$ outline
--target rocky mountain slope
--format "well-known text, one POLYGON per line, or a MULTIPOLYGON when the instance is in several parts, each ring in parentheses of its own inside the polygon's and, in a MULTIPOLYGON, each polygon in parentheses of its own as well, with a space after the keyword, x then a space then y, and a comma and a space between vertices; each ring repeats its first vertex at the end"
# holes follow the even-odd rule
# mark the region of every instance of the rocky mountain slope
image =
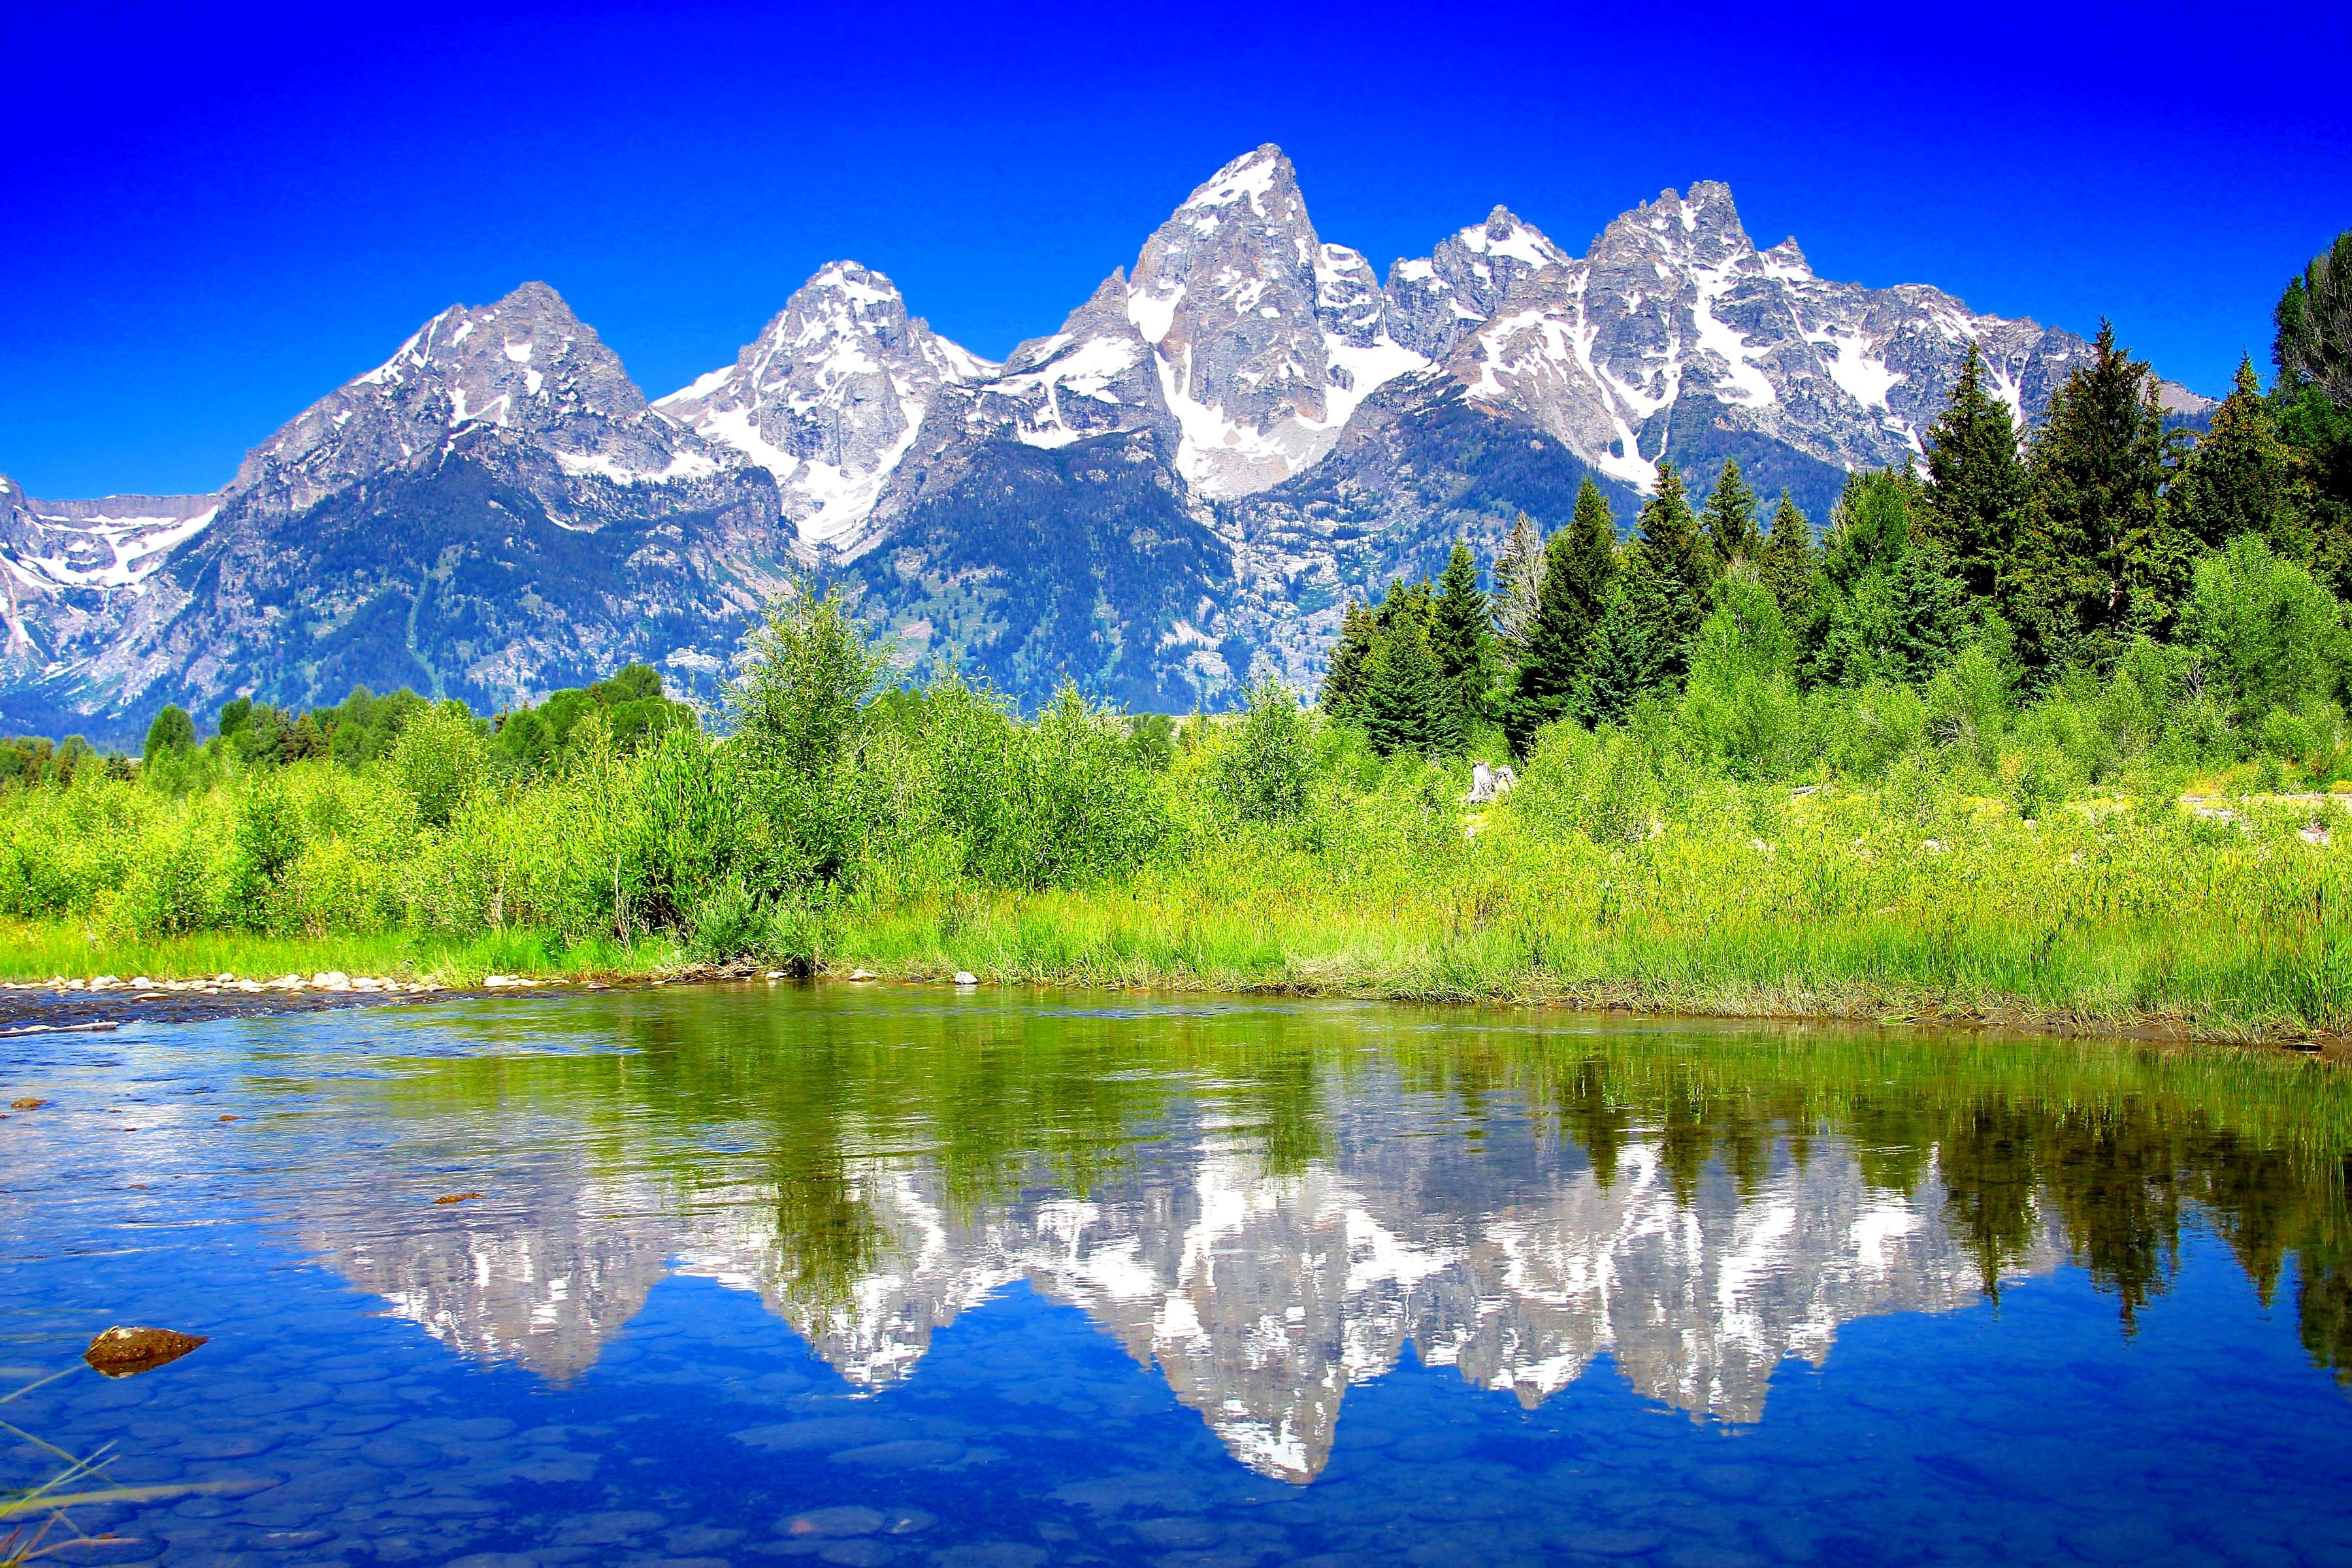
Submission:
POLYGON ((593 679, 634 657, 663 661, 682 688, 709 684, 731 651, 750 613, 784 580, 790 554, 772 477, 653 411, 610 350, 545 285, 528 284, 492 306, 451 308, 430 320, 386 362, 317 402, 250 454, 222 494, 177 525, 175 542, 98 580, 35 597, 37 571, 12 549, 11 686, 5 710, 13 726, 133 731, 165 700, 206 711, 235 694, 299 705, 337 700, 357 683, 381 690, 404 685, 494 708, 520 695, 593 679))
MULTIPOLYGON (((0 490, 0 577, 9 587, 0 726, 131 736, 163 700, 206 708, 236 692, 292 703, 337 700, 352 683, 417 686, 495 708, 638 657, 662 663, 683 690, 709 688, 754 605, 796 568, 856 582, 914 659, 951 657, 1031 702, 1066 678, 1110 700, 1160 710, 1224 702, 1255 673, 1317 680, 1346 599, 1438 564, 1456 537, 1489 552, 1519 511, 1556 525, 1586 475, 1601 478, 1625 523, 1665 461, 1706 480, 1731 456, 1766 494, 1785 487, 1820 521, 1847 471, 1915 455, 1971 341, 1984 352, 2000 392, 2030 421, 2088 346, 2068 331, 1979 313, 1924 284, 1877 289, 1816 278, 1793 239, 1759 250, 1719 183, 1671 191, 1612 221, 1580 257, 1503 207, 1379 276, 1367 258, 1317 233, 1288 159, 1267 145, 1218 170, 1055 331, 992 363, 931 331, 885 276, 848 260, 821 268, 735 360, 650 405, 607 348, 543 285, 435 317, 384 364, 319 402, 253 452, 220 496, 37 504, 0 490)), ((2168 385, 2170 405, 2193 417, 2205 401, 2168 385)))

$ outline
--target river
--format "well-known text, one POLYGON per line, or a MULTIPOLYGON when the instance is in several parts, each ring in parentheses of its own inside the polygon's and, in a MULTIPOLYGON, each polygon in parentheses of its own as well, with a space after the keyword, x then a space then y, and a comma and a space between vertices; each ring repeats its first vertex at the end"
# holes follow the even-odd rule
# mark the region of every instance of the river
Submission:
MULTIPOLYGON (((57 1559, 112 1564, 717 1564, 778 1560, 970 1568, 1145 1563, 1165 1568, 1549 1563, 2344 1563, 2352 1561, 2352 1073, 2287 1053, 1890 1029, 1754 1026, 1347 1003, 771 984, 462 1000, 0 1039, 4 1098, 47 1102, 0 1121, 0 1418, 142 1495, 72 1510, 79 1528, 118 1537, 57 1559), (77 1358, 113 1323, 209 1336, 170 1365, 107 1379, 77 1358)), ((58 1467, 57 1453, 17 1442, 0 1483, 28 1487, 58 1467)))

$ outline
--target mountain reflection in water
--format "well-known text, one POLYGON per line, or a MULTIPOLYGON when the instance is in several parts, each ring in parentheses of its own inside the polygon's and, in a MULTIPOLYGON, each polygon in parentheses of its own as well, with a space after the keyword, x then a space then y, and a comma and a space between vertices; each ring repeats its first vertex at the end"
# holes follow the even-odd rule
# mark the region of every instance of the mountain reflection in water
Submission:
POLYGON ((516 1362, 559 1384, 587 1371, 666 1276, 698 1275, 755 1292, 853 1386, 877 1390, 914 1374, 936 1331, 1014 1282, 1085 1311, 1262 1476, 1311 1481, 1329 1460, 1346 1392, 1412 1357, 1536 1407, 1603 1358, 1645 1398, 1723 1424, 1763 1422, 1775 1370, 1791 1356, 1822 1366, 1843 1326, 1879 1313, 1948 1311, 2072 1262, 2114 1300, 2120 1335, 2158 1307, 2177 1266, 2185 1215, 2201 1212, 2268 1303, 2294 1260, 2293 1312, 2312 1361, 2339 1370, 2352 1341, 2340 1071, 2281 1056, 1895 1033, 1595 1024, 1566 1016, 1451 1014, 1339 1005, 1091 1008, 1035 1001, 776 988, 562 1001, 385 1026, 368 1076, 307 1075, 300 1058, 273 1064, 365 1137, 341 1146, 309 1115, 282 1133, 305 1142, 299 1238, 337 1271, 467 1356, 516 1362), (488 1195, 420 1215, 415 1193, 436 1170, 488 1195), (440 1054, 403 1053, 421 1030, 440 1054))

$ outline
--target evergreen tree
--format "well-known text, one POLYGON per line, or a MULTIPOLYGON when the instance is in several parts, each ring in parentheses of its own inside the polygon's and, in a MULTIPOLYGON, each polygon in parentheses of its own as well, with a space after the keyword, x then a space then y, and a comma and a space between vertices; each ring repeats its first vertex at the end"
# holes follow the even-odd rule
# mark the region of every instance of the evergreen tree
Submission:
POLYGON ((1756 496, 1744 480, 1736 459, 1727 458, 1704 510, 1700 526, 1711 550, 1716 574, 1719 574, 1738 562, 1751 558, 1759 545, 1756 496))
POLYGON ((1430 610, 1429 637, 1431 653, 1448 694, 1454 733, 1465 737, 1474 724, 1486 717, 1492 673, 1491 602, 1478 586, 1475 560, 1466 542, 1456 542, 1430 610))
POLYGON ((1593 723, 1622 723, 1643 696, 1659 689, 1666 679, 1664 651, 1658 647, 1656 628, 1672 621, 1671 608, 1654 602, 1677 591, 1670 579, 1659 576, 1637 577, 1630 572, 1621 574, 1612 586, 1593 634, 1587 666, 1579 687, 1577 704, 1593 723))
POLYGON ((1376 628, 1375 616, 1367 605, 1350 597, 1346 605, 1340 635, 1332 655, 1319 695, 1319 703, 1326 716, 1335 721, 1361 724, 1364 720, 1363 705, 1376 628))
POLYGON ((1810 614, 1819 558, 1811 524, 1784 489, 1758 560, 1758 574, 1772 595, 1785 626, 1795 627, 1803 625, 1810 614))
POLYGON ((1535 618, 1542 584, 1545 542, 1524 510, 1518 516, 1496 563, 1494 600, 1496 633, 1502 653, 1514 663, 1523 656, 1527 635, 1535 618))
POLYGON ((2159 634, 2167 628, 2193 563, 2193 542, 2179 533, 2159 500, 2172 443, 2164 429, 2152 372, 2116 345, 2112 324, 2103 323, 2092 363, 2078 366, 2054 397, 2029 464, 2029 502, 2007 577, 2009 594, 2032 657, 2044 669, 2071 658, 2098 658, 2136 631, 2159 634))
POLYGON ((1660 463, 1658 487, 1639 515, 1639 537, 1627 552, 1623 564, 1625 613, 1643 617, 1638 642, 1647 661, 1646 689, 1663 689, 1678 685, 1686 668, 1688 645, 1708 612, 1717 572, 1713 553, 1689 507, 1680 477, 1670 463, 1660 463))
POLYGON ((1817 683, 1856 687, 1874 679, 1913 682, 1926 679, 1948 658, 1968 628, 1966 589, 1943 547, 1921 523, 1928 500, 1914 471, 1906 468, 1853 474, 1834 510, 1804 640, 1808 678, 1817 683))
POLYGON ((2291 284, 2278 304, 2273 357, 2280 372, 2271 397, 2279 433, 2294 456, 2314 570, 2340 594, 2352 595, 2352 231, 2346 231, 2291 284))
POLYGON ((2232 391, 2215 412, 2209 429, 2180 465, 2165 497, 2180 528, 2204 549, 2217 549, 2243 532, 2264 537, 2275 553, 2309 563, 2310 547, 2294 453, 2281 437, 2249 358, 2242 360, 2232 391))
POLYGON ((1460 737, 1448 691, 1431 652, 1425 621, 1410 614, 1398 614, 1377 635, 1369 666, 1363 708, 1365 728, 1376 750, 1383 756, 1405 751, 1435 752, 1459 745, 1460 737))
POLYGON ((1927 434, 1928 489, 1925 519, 1975 598, 1991 598, 1997 591, 2000 572, 2011 552, 2026 498, 2026 477, 2009 404, 1985 392, 1983 366, 1976 343, 1968 346, 1962 371, 1939 420, 1927 434))
POLYGON ((1523 755, 1542 726, 1575 711, 1579 688, 1615 565, 1615 524, 1605 497, 1589 476, 1580 487, 1571 523, 1547 541, 1538 604, 1504 711, 1505 729, 1513 749, 1523 755))

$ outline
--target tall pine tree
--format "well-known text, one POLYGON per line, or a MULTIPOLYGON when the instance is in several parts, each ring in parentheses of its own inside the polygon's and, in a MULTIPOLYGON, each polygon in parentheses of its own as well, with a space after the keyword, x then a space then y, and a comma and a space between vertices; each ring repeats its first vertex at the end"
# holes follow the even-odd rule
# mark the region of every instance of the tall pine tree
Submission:
POLYGON ((1431 608, 1429 639, 1432 655, 1447 692, 1453 732, 1465 738, 1486 716, 1493 673, 1490 599, 1478 586, 1475 562, 1466 542, 1455 542, 1431 608))
POLYGON ((1736 459, 1727 458, 1704 509, 1700 527, 1711 549, 1717 575, 1729 569, 1736 563, 1752 558, 1758 547, 1757 499, 1745 482, 1736 459))
POLYGON ((1349 597, 1345 609, 1341 632, 1332 655, 1319 694, 1319 704, 1327 717, 1340 722, 1360 724, 1364 720, 1363 706, 1377 623, 1373 612, 1366 604, 1349 597))
POLYGON ((2279 433, 2294 453, 2304 494, 2314 569, 2343 596, 2352 596, 2352 230, 2346 231, 2294 279, 2278 302, 2273 357, 2280 373, 2271 396, 2279 433))
POLYGON ((2029 465, 2029 501, 2005 584, 2030 657, 2044 669, 2067 661, 2099 662, 2134 632, 2163 633, 2189 576, 2194 543, 2178 531, 2160 502, 2171 443, 2165 431, 2151 370, 2116 344, 2112 324, 2103 322, 2092 363, 2077 366, 2053 398, 2029 465))
POLYGON ((1639 536, 1626 553, 1623 568, 1625 612, 1639 618, 1641 637, 1636 640, 1645 651, 1647 689, 1676 688, 1686 671, 1689 643, 1708 612, 1717 569, 1713 552, 1690 508, 1679 474, 1669 462, 1659 464, 1657 488, 1639 514, 1639 536))
POLYGON ((2242 532, 2262 535, 2275 552, 2309 564, 2310 544, 2294 453, 2278 435, 2268 399, 2262 393, 2250 358, 2242 360, 2231 392, 2215 412, 2209 428, 2178 468, 2166 498, 2180 527, 2204 549, 2217 549, 2242 532))
POLYGON ((1758 561, 1758 574, 1772 595, 1786 627, 1802 626, 1811 611, 1819 558, 1811 525, 1784 489, 1758 561))
POLYGON ((1985 391, 1983 364, 1976 343, 1969 343, 1961 372, 1939 420, 1927 432, 1928 491, 1925 511, 1928 531, 1940 542, 1972 596, 1983 600, 1996 595, 2002 568, 2011 552, 2026 498, 2026 474, 2009 404, 1985 391))
POLYGON ((1572 521, 1547 541, 1538 604, 1503 713, 1507 735, 1515 751, 1524 755, 1538 729, 1573 712, 1591 641, 1615 568, 1615 525, 1606 498, 1589 476, 1580 486, 1572 521))
MULTIPOLYGON (((1441 752, 1458 748, 1461 738, 1451 697, 1430 649, 1427 619, 1402 609, 1377 634, 1368 668, 1364 704, 1364 727, 1375 749, 1385 756, 1400 752, 1441 752)), ((1391 602, 1399 598, 1398 589, 1391 588, 1391 602)))

